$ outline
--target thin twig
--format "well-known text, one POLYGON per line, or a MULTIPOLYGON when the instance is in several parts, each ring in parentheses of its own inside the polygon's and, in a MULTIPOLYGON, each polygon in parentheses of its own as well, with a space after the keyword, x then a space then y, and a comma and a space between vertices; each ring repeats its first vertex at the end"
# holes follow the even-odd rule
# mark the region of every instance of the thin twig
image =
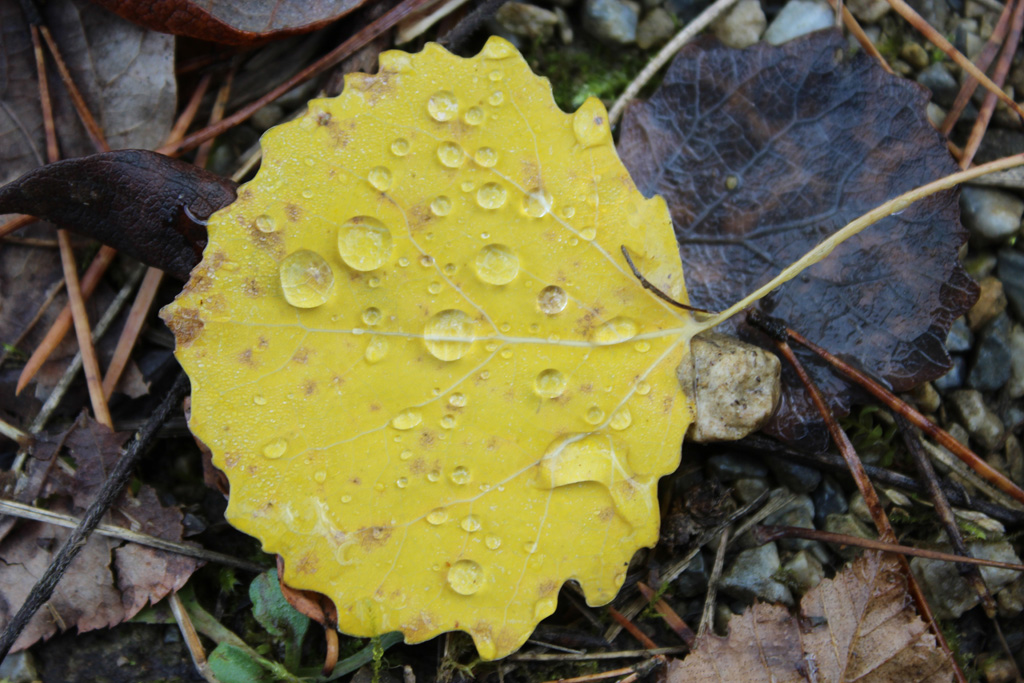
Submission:
POLYGON ((91 403, 96 420, 112 429, 113 423, 102 387, 102 376, 91 334, 88 316, 82 295, 69 235, 64 229, 57 230, 60 247, 61 258, 75 330, 78 341, 91 403))
POLYGON ((26 226, 38 221, 39 219, 33 216, 25 215, 21 215, 11 219, 0 227, 0 237, 4 237, 26 226))
POLYGON ((1024 491, 1002 473, 990 465, 942 429, 929 420, 912 406, 896 396, 867 375, 843 361, 816 344, 808 340, 792 329, 786 329, 788 336, 795 341, 821 357, 842 373, 880 400, 892 410, 902 415, 931 438, 950 451, 987 481, 1019 502, 1024 503, 1024 491))
POLYGON ((4 363, 10 353, 10 349, 17 349, 39 321, 52 304, 56 297, 65 285, 63 277, 52 284, 46 294, 43 301, 37 309, 31 320, 26 323, 16 339, 5 345, 0 355, 0 366, 4 363))
MULTIPOLYGON (((1002 87, 1009 72, 1011 62, 1016 52, 1024 25, 1024 0, 1018 0, 1014 10, 1009 32, 992 76, 993 82, 1002 87)), ((967 142, 964 147, 960 160, 960 168, 966 168, 970 166, 985 134, 996 107, 996 95, 990 91, 986 96, 967 142)))
POLYGON ((704 636, 712 625, 717 591, 724 564, 725 553, 728 545, 731 527, 726 527, 722 532, 712 568, 709 577, 705 600, 697 633, 698 638, 704 636))
POLYGON ((648 636, 642 631, 627 617, 613 607, 608 607, 607 611, 611 618, 646 648, 650 650, 658 649, 658 645, 648 636))
POLYGON ((841 10, 841 23, 850 31, 866 54, 875 59, 884 70, 891 74, 895 73, 890 66, 860 25, 856 18, 840 0, 828 0, 833 9, 837 11, 841 10))
POLYGON ((439 43, 447 47, 450 51, 457 52, 467 40, 489 20, 493 15, 508 0, 483 0, 446 33, 438 39, 439 43))
POLYGON ((637 586, 643 596, 663 618, 668 626, 675 632, 686 645, 693 648, 696 638, 696 634, 663 598, 658 598, 654 590, 642 582, 637 582, 637 586))
POLYGON ((164 274, 162 270, 150 266, 147 270, 132 306, 103 380, 103 391, 105 396, 109 398, 115 389, 123 371, 126 366, 146 318, 157 293, 164 274))
MULTIPOLYGON (((264 567, 232 556, 180 542, 172 541, 118 526, 107 524, 99 524, 95 530, 97 534, 160 550, 257 573, 264 571, 264 567)), ((14 517, 47 523, 66 528, 74 529, 81 523, 80 519, 71 515, 64 514, 9 500, 0 499, 0 513, 14 517)))
POLYGON ((962 68, 1008 105, 1012 110, 1024 119, 1024 110, 986 75, 952 45, 944 36, 931 26, 904 0, 888 0, 890 6, 913 26, 929 41, 939 48, 962 68))
POLYGON ((74 81, 58 47, 46 25, 41 25, 39 29, 51 53, 63 83, 67 89, 77 114, 82 122, 97 149, 101 152, 108 152, 110 148, 103 131, 90 111, 86 102, 74 81))
MULTIPOLYGON (((926 484, 932 502, 955 554, 962 556, 971 556, 957 525, 953 511, 939 484, 937 476, 914 428, 907 419, 897 413, 894 418, 905 444, 913 459, 919 474, 926 484)), ((985 583, 977 567, 971 567, 964 563, 957 567, 960 573, 965 576, 981 600, 985 612, 989 619, 995 618, 997 608, 995 600, 985 583)))
POLYGON ((608 115, 610 125, 614 126, 621 116, 626 106, 664 65, 668 63, 681 48, 737 2, 737 0, 717 0, 680 31, 659 51, 628 86, 622 94, 614 103, 608 115))
MULTIPOLYGON (((19 394, 34 377, 66 335, 72 324, 72 314, 70 304, 66 304, 41 341, 28 359, 19 376, 14 395, 19 394)), ((116 254, 116 249, 103 245, 80 280, 82 296, 87 299, 94 291, 116 254)))
POLYGON ((127 484, 137 462, 152 444, 161 424, 171 412, 180 408, 180 403, 188 390, 188 382, 184 374, 179 374, 163 401, 150 418, 145 426, 123 452, 96 498, 87 510, 80 524, 68 537, 40 579, 36 582, 22 606, 0 634, 0 660, 5 659, 11 648, 37 610, 50 599, 56 586, 77 554, 86 544, 88 537, 127 484))
POLYGON ((580 661, 637 658, 646 658, 659 655, 668 655, 679 654, 687 652, 688 648, 684 646, 661 648, 625 650, 620 651, 587 653, 579 655, 565 654, 517 654, 509 657, 508 661, 529 662, 580 661))
POLYGON ((621 244, 620 248, 623 255, 634 276, 645 290, 650 291, 659 298, 674 306, 684 310, 710 315, 714 315, 712 312, 702 308, 696 307, 677 301, 648 280, 639 270, 635 264, 626 246, 621 244))
MULTIPOLYGON (((1004 7, 991 35, 985 45, 977 56, 975 63, 980 70, 985 71, 994 59, 1009 29, 1011 4, 1007 3, 1004 7)), ((966 107, 978 85, 978 80, 969 75, 958 92, 953 104, 939 128, 940 132, 947 137, 950 133, 966 107)), ((958 159, 962 154, 962 150, 956 155, 958 159)))
POLYGON ((970 564, 1024 572, 1024 565, 976 558, 965 555, 953 554, 892 543, 866 538, 801 527, 766 525, 754 528, 753 533, 756 540, 762 544, 785 538, 796 538, 840 545, 851 546, 946 562, 970 564))
POLYGON ((179 627, 195 667, 208 683, 220 683, 209 667, 204 649, 189 614, 177 592, 168 597, 168 602, 173 616, 179 627))
POLYGON ((431 0, 405 0, 372 24, 361 30, 330 52, 266 94, 242 108, 213 126, 209 126, 179 141, 168 143, 155 151, 171 156, 177 156, 219 135, 251 117, 256 112, 302 83, 327 71, 395 25, 412 11, 425 4, 431 0))

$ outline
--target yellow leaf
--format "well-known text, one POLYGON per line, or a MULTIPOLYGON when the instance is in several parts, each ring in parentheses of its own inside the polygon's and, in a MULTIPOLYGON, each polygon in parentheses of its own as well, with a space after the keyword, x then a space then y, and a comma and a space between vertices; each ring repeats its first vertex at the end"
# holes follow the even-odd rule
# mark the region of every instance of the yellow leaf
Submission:
POLYGON ((190 429, 209 446, 232 486, 227 519, 285 558, 286 584, 327 594, 337 604, 340 630, 361 637, 399 630, 413 643, 456 628, 469 632, 483 658, 503 657, 520 647, 540 620, 552 613, 563 581, 578 581, 592 606, 609 602, 619 590, 632 553, 658 539, 657 480, 675 469, 693 408, 675 378, 697 323, 641 288, 619 252, 624 244, 653 283, 679 300, 685 298, 680 260, 665 203, 642 198, 615 153, 604 106, 591 98, 573 115, 556 108, 547 80, 535 76, 509 42, 493 37, 478 56, 463 60, 430 43, 421 53, 384 52, 378 75, 350 74, 341 97, 311 101, 307 115, 266 133, 261 171, 211 223, 205 258, 176 302, 162 312, 177 338, 177 356, 194 383, 190 429))

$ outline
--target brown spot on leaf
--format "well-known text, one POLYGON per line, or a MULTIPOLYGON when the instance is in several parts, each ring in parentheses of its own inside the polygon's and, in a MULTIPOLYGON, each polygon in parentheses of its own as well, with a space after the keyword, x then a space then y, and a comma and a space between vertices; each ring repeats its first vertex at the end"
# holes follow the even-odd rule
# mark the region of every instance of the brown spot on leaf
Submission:
POLYGON ((160 313, 165 323, 174 335, 178 348, 189 347, 202 331, 204 324, 200 317, 198 310, 190 308, 178 308, 172 315, 166 316, 160 313))
POLYGON ((254 298, 259 297, 261 293, 260 285, 257 279, 253 278, 245 282, 242 287, 242 290, 245 295, 254 298))
POLYGON ((297 222, 302 214, 302 210, 300 206, 293 204, 289 204, 284 207, 285 213, 288 219, 292 222, 297 222))

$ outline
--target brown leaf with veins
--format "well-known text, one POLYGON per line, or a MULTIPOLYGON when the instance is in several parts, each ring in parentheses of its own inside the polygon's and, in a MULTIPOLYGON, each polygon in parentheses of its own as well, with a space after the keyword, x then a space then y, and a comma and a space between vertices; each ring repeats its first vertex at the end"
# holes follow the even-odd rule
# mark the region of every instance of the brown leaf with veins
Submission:
MULTIPOLYGON (((93 534, 67 571, 46 607, 35 615, 14 646, 15 651, 75 626, 80 632, 119 624, 135 615, 142 608, 181 588, 200 563, 195 559, 93 534)), ((65 443, 78 466, 72 475, 55 466, 43 485, 36 484, 51 511, 81 517, 109 472, 129 434, 116 434, 88 418, 86 424, 74 430, 65 443)), ((72 530, 38 522, 20 520, 0 543, 0 629, 14 615, 72 530)), ((170 540, 181 541, 183 531, 182 514, 177 508, 162 506, 152 488, 143 484, 136 496, 126 491, 103 522, 170 540)))
POLYGON ((300 2, 282 2, 278 0, 207 0, 200 2, 193 0, 92 0, 97 4, 129 20, 153 30, 234 45, 251 45, 271 39, 312 31, 345 15, 364 4, 367 0, 304 0, 300 2))
POLYGON ((800 683, 810 680, 825 683, 856 681, 860 683, 938 683, 952 680, 953 668, 935 642, 935 638, 909 604, 905 581, 892 556, 870 551, 831 580, 826 580, 802 598, 799 621, 782 606, 758 603, 729 621, 729 637, 706 635, 698 639, 695 649, 685 659, 672 661, 667 672, 667 683, 698 681, 800 683))
MULTIPOLYGON (((658 91, 646 102, 631 106, 623 122, 618 152, 642 193, 664 195, 672 213, 692 304, 720 311, 767 280, 838 228, 894 196, 957 170, 941 137, 924 116, 928 96, 920 86, 886 73, 864 54, 850 55, 845 38, 829 29, 776 47, 760 44, 739 52, 707 40, 688 45, 675 59, 658 91)), ((960 223, 956 192, 937 193, 838 246, 833 255, 766 298, 759 306, 764 313, 781 318, 807 337, 902 391, 943 374, 950 365, 944 342, 949 327, 976 299, 977 289, 960 264, 957 251, 967 236, 960 223)), ((824 447, 826 430, 787 367, 782 405, 766 430, 791 441, 824 447)), ((852 391, 822 364, 811 360, 809 370, 838 413, 847 412, 852 391)))

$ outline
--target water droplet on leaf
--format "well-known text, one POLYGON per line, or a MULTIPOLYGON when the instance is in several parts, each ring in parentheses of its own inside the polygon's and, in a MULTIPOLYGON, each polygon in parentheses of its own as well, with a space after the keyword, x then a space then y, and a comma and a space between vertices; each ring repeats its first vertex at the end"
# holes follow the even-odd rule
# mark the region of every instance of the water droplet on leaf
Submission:
POLYGON ((448 585, 456 592, 462 595, 471 595, 479 591, 485 580, 484 571, 481 565, 471 560, 459 560, 450 567, 447 576, 448 585))
POLYGON ((447 309, 436 314, 427 322, 424 331, 424 341, 430 353, 438 359, 446 361, 452 361, 460 359, 468 353, 474 338, 474 324, 472 319, 463 311, 456 309, 447 309))
POLYGON ((369 271, 381 267, 390 256, 392 249, 392 236, 390 230, 378 219, 367 216, 355 216, 340 227, 338 235, 338 248, 342 259, 350 267, 358 271, 369 271))
POLYGON ((504 285, 515 279, 519 271, 519 260, 515 253, 507 246, 500 244, 489 244, 481 249, 476 258, 475 263, 476 271, 481 280, 490 284, 499 285, 504 285))
POLYGON ((328 299, 334 284, 334 272, 324 258, 315 252, 307 250, 299 250, 286 257, 281 263, 279 268, 282 290, 287 303, 299 308, 313 308, 324 304, 328 299))

